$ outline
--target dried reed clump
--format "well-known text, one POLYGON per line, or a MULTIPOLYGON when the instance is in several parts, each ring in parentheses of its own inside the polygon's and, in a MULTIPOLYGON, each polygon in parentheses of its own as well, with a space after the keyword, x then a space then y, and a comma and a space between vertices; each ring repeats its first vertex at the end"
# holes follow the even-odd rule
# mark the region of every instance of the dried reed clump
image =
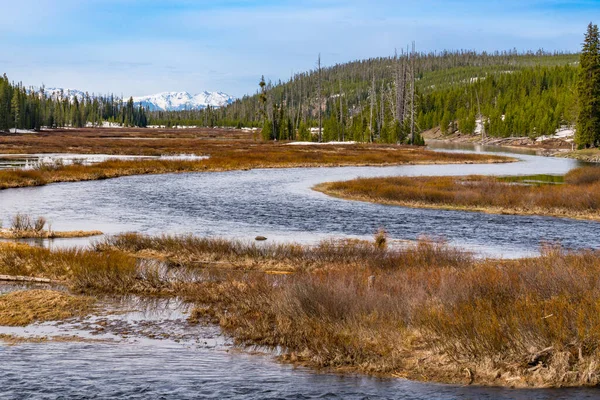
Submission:
POLYGON ((47 221, 44 217, 33 218, 26 214, 18 213, 14 215, 11 221, 11 228, 13 232, 19 233, 26 232, 30 232, 41 233, 46 225, 47 221))
POLYGON ((94 302, 93 298, 81 296, 73 296, 62 292, 50 290, 24 290, 6 294, 0 296, 0 325, 7 326, 25 326, 35 322, 39 322, 61 320, 73 317, 88 314, 93 308, 94 302))

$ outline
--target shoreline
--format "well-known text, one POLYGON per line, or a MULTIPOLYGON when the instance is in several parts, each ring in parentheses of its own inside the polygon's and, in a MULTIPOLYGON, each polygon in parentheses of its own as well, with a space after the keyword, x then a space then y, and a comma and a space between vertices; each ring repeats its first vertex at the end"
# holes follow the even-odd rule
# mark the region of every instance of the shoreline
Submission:
POLYGON ((507 208, 503 207, 473 207, 460 205, 446 204, 441 204, 412 201, 393 201, 380 198, 372 198, 368 196, 355 195, 339 190, 330 189, 330 186, 337 182, 327 182, 313 186, 312 190, 337 198, 347 200, 365 202, 390 206, 394 206, 419 209, 425 209, 468 212, 502 215, 529 216, 537 216, 559 218, 588 221, 595 221, 600 222, 600 214, 593 212, 582 213, 562 209, 551 211, 540 209, 507 208))
POLYGON ((10 229, 4 229, 0 228, 0 239, 53 239, 76 238, 81 238, 99 236, 103 235, 103 232, 99 231, 50 231, 46 230, 38 231, 33 230, 27 231, 17 231, 10 229))

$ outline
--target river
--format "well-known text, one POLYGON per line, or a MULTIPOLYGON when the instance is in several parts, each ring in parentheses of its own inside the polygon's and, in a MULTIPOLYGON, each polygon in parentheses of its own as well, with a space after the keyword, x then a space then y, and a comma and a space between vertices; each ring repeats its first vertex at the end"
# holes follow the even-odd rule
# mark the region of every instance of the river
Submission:
MULTIPOLYGON (((322 168, 137 176, 102 181, 58 184, 0 192, 0 207, 5 217, 19 212, 50 217, 54 229, 101 229, 108 233, 127 231, 187 233, 252 239, 256 234, 264 234, 271 240, 311 242, 330 236, 370 237, 378 227, 385 227, 394 239, 414 239, 423 234, 444 237, 452 243, 486 254, 510 257, 536 253, 542 241, 557 241, 571 248, 599 247, 600 224, 554 218, 489 215, 478 213, 409 209, 334 199, 309 189, 316 183, 365 176, 405 175, 526 174, 538 173, 563 174, 578 164, 571 160, 519 155, 520 163, 485 165, 414 166, 371 168, 322 168)), ((83 328, 81 322, 37 324, 26 328, 2 328, 0 332, 29 336, 59 332, 84 332, 83 337, 110 341, 28 343, 0 347, 0 399, 116 398, 139 399, 155 398, 334 399, 594 399, 600 395, 596 389, 542 390, 515 390, 499 388, 465 387, 317 372, 276 362, 272 354, 252 353, 235 349, 214 327, 189 326, 185 320, 185 310, 176 305, 170 311, 146 316, 144 309, 119 317, 131 327, 113 334, 90 335, 98 321, 86 319, 83 328), (135 331, 145 320, 152 320, 156 327, 168 325, 183 334, 174 338, 156 339, 135 331)))

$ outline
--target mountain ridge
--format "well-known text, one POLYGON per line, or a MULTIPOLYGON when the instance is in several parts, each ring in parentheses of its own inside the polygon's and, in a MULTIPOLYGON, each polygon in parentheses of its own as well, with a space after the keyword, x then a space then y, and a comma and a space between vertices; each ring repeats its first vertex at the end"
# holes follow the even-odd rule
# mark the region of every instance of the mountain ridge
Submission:
MULTIPOLYGON (((218 108, 223 107, 234 102, 235 98, 223 92, 219 91, 212 92, 208 91, 204 91, 197 94, 191 94, 186 91, 179 92, 175 91, 164 92, 143 96, 132 96, 135 105, 141 105, 150 111, 174 111, 197 110, 205 109, 207 106, 218 108)), ((86 96, 86 92, 75 89, 53 88, 44 88, 46 96, 56 99, 63 95, 73 102, 75 97, 80 101, 86 96)), ((126 97, 122 100, 127 101, 129 97, 126 97)), ((92 98, 96 96, 91 95, 92 98)))

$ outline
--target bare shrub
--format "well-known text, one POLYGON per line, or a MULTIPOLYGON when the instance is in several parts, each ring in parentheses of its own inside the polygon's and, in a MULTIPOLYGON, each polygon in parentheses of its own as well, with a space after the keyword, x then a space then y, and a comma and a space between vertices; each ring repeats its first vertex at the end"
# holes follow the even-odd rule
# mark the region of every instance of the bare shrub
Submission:
POLYGON ((33 229, 38 233, 43 231, 45 226, 46 226, 47 221, 46 218, 42 217, 37 217, 33 223, 33 229))
POLYGON ((18 213, 13 216, 11 226, 12 229, 17 232, 30 231, 33 227, 33 223, 31 218, 29 215, 18 213))

